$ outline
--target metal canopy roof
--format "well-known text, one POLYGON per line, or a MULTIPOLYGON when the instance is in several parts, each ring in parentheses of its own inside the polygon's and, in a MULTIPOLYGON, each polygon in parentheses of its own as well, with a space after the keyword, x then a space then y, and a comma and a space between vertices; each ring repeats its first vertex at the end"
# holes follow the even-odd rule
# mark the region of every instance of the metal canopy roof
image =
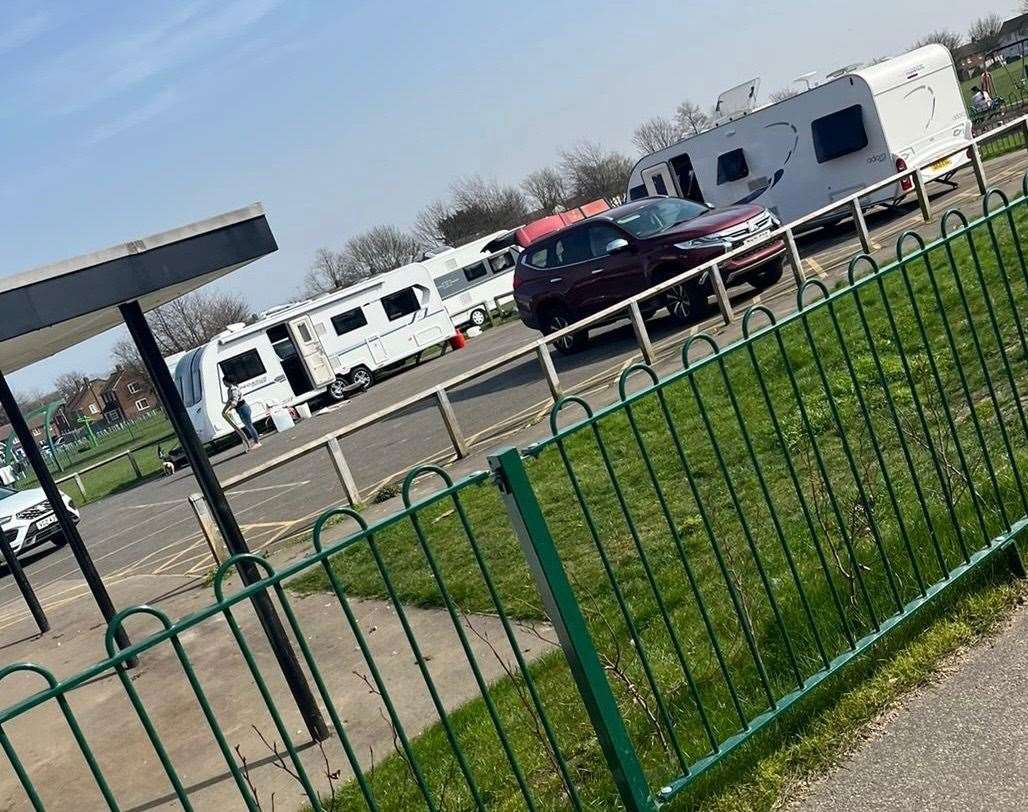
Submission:
POLYGON ((0 370, 9 374, 123 323, 117 305, 136 299, 147 312, 278 249, 261 203, 255 204, 151 236, 0 279, 0 370))

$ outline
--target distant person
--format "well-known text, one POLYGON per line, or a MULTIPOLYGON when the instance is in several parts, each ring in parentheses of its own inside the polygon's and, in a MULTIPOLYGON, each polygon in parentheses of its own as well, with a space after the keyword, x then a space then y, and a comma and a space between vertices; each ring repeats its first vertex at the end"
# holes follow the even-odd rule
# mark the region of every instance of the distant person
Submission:
POLYGON ((989 111, 992 107, 992 97, 978 86, 973 86, 971 104, 973 112, 981 113, 989 111))
POLYGON ((995 96, 995 87, 993 78, 991 73, 986 67, 979 78, 979 86, 984 93, 991 98, 995 96))
POLYGON ((252 413, 250 407, 243 398, 239 386, 225 377, 223 381, 227 391, 227 401, 222 414, 242 438, 247 452, 260 446, 260 436, 252 420, 252 413), (242 424, 242 431, 240 431, 232 417, 233 412, 237 415, 242 424))

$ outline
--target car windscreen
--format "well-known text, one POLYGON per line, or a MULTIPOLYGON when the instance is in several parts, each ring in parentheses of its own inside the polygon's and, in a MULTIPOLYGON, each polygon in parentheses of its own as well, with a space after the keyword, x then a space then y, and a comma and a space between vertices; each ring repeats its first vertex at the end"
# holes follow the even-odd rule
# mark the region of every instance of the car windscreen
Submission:
POLYGON ((692 201, 675 198, 670 198, 657 201, 637 208, 626 214, 615 217, 614 221, 635 236, 641 238, 652 236, 676 224, 690 220, 708 211, 706 207, 692 201))
POLYGON ((4 499, 15 494, 17 492, 8 488, 0 487, 0 500, 4 499))

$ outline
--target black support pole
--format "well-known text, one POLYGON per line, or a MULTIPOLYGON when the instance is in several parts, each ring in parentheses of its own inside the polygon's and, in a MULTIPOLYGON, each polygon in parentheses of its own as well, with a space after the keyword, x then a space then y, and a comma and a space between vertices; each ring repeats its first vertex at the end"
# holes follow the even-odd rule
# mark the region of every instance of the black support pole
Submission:
POLYGON ((32 615, 41 634, 46 633, 50 628, 48 620, 31 585, 25 575, 15 553, 0 530, 0 551, 8 569, 12 575, 32 615))
MULTIPOLYGON (((132 301, 119 306, 122 316, 154 386, 156 394, 162 403, 228 549, 232 555, 249 553, 250 551, 204 449, 187 414, 183 403, 138 302, 132 301)), ((279 618, 267 593, 263 591, 252 596, 252 603, 294 699, 313 740, 322 741, 329 737, 329 731, 279 618)), ((248 585, 261 579, 261 574, 251 560, 239 563, 238 570, 243 583, 248 585)))
MULTIPOLYGON (((15 398, 2 371, 0 371, 0 403, 12 425, 14 431, 46 497, 57 518, 57 521, 104 619, 109 623, 116 613, 115 607, 79 533, 75 521, 67 507, 15 398)), ((123 629, 119 627, 116 638, 120 647, 127 648, 130 644, 129 638, 123 629)), ((131 667, 132 663, 125 663, 131 667)))

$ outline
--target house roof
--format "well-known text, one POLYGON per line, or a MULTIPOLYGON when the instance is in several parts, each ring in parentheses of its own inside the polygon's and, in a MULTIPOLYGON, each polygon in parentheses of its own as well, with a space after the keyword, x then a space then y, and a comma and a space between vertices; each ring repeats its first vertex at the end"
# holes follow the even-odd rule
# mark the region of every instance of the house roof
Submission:
POLYGON ((1006 34, 1020 33, 1026 27, 1028 27, 1028 12, 1008 19, 1004 21, 997 35, 1002 36, 1006 34))

